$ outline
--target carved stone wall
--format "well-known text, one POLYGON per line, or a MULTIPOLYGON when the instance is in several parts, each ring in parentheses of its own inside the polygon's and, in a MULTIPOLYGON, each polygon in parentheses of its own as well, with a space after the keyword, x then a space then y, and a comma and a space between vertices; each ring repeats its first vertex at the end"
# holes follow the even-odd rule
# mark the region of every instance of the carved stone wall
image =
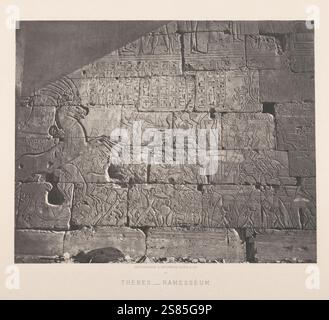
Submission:
MULTIPOLYGON (((179 21, 172 22, 33 92, 28 96, 20 97, 16 103, 16 145, 15 254, 17 262, 107 262, 111 261, 134 262, 316 262, 316 207, 314 67, 314 33, 301 21, 179 21), (186 149, 186 143, 176 140, 172 160, 165 163, 149 162, 113 163, 113 150, 120 147, 120 141, 114 141, 111 135, 116 128, 132 130, 135 122, 141 123, 142 129, 177 130, 190 130, 192 135, 200 129, 218 129, 218 168, 214 174, 202 174, 200 162, 175 164, 175 154, 186 149)), ((168 143, 167 137, 160 141, 141 141, 141 146, 168 143)), ((155 148, 154 157, 162 158, 161 148, 155 148)))

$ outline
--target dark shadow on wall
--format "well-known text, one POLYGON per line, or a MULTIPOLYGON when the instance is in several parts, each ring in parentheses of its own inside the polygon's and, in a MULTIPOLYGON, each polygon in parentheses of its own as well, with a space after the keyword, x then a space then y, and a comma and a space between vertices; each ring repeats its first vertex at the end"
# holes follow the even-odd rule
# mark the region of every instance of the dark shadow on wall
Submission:
POLYGON ((39 89, 49 82, 53 81, 80 68, 85 65, 137 39, 143 35, 156 29, 170 21, 20 21, 20 30, 17 30, 16 37, 17 51, 16 56, 20 57, 18 63, 25 64, 20 67, 24 71, 20 77, 19 81, 21 81, 20 96, 28 96, 35 90, 39 89))

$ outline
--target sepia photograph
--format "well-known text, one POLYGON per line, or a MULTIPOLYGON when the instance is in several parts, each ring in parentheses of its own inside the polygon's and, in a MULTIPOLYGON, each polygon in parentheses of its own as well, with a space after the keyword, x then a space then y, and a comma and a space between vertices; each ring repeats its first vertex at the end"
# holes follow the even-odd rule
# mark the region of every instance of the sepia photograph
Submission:
POLYGON ((314 22, 304 20, 210 20, 56 21, 21 21, 16 32, 15 145, 15 263, 317 263, 316 220, 315 95, 314 66, 314 22))

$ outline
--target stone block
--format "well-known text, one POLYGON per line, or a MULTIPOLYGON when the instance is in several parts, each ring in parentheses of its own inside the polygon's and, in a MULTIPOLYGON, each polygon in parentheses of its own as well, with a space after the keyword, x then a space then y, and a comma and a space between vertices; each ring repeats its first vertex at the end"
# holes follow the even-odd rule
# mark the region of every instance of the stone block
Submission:
POLYGON ((255 184, 259 183, 263 185, 277 185, 296 184, 296 179, 289 176, 289 168, 288 153, 280 151, 272 150, 265 151, 243 151, 244 159, 243 163, 240 165, 239 176, 239 183, 255 184))
POLYGON ((84 184, 80 183, 76 185, 72 209, 72 217, 71 222, 72 226, 124 226, 127 222, 127 189, 110 183, 105 184, 89 183, 84 184))
POLYGON ((197 190, 196 186, 160 184, 145 184, 143 185, 135 185, 130 189, 128 198, 129 202, 128 209, 128 215, 130 226, 167 226, 202 225, 202 205, 201 192, 197 190))
POLYGON ((246 66, 245 57, 245 43, 243 35, 238 36, 220 32, 212 31, 214 32, 193 32, 184 34, 184 61, 183 70, 190 71, 197 71, 227 70, 239 69, 246 66))
POLYGON ((246 35, 257 34, 259 33, 258 22, 259 21, 231 21, 231 31, 233 35, 246 35))
POLYGON ((83 119, 80 122, 84 129, 82 138, 86 136, 91 138, 103 136, 110 136, 113 130, 120 128, 121 122, 122 106, 111 105, 106 107, 104 106, 97 106, 89 107, 89 111, 87 116, 83 119))
POLYGON ((73 79, 81 98, 81 103, 86 106, 101 105, 136 105, 138 101, 139 85, 140 78, 88 78, 84 79, 73 79))
POLYGON ((213 169, 213 173, 209 175, 209 182, 212 184, 238 184, 240 180, 240 169, 245 160, 244 154, 240 151, 230 150, 218 150, 218 160, 214 159, 215 158, 213 155, 213 166, 217 165, 217 169, 215 166, 213 169))
POLYGON ((311 151, 289 151, 289 159, 290 175, 293 177, 314 177, 316 174, 315 150, 311 151))
POLYGON ((313 103, 299 103, 284 103, 275 105, 275 113, 277 133, 277 144, 279 150, 315 150, 315 111, 313 103))
POLYGON ((267 187, 262 190, 262 195, 261 199, 262 207, 262 217, 264 228, 285 229, 316 229, 316 204, 314 199, 300 186, 281 186, 277 188, 267 187))
POLYGON ((149 183, 155 183, 178 184, 207 184, 207 179, 206 175, 203 175, 202 168, 200 165, 194 164, 196 165, 190 164, 160 164, 158 165, 151 165, 150 170, 149 183))
POLYGON ((147 169, 148 163, 139 163, 141 164, 131 162, 131 164, 110 164, 108 171, 109 181, 125 185, 132 184, 139 184, 147 182, 147 169))
POLYGON ((136 77, 178 75, 182 73, 181 59, 180 52, 181 54, 179 35, 174 32, 175 26, 171 23, 132 42, 97 60, 77 70, 69 76, 73 78, 89 78, 93 77, 97 78, 136 77))
POLYGON ((317 260, 316 255, 316 232, 313 230, 272 230, 268 229, 257 235, 254 241, 254 245, 256 253, 255 258, 256 262, 262 263, 285 262, 293 262, 316 263, 317 260))
POLYGON ((260 195, 260 191, 252 186, 226 185, 219 185, 213 186, 203 186, 202 202, 203 214, 202 225, 209 227, 230 228, 243 228, 248 227, 252 228, 261 226, 261 216, 260 195))
POLYGON ((27 255, 50 256, 63 256, 63 250, 64 236, 65 232, 48 231, 34 230, 15 230, 15 255, 27 255))
POLYGON ((72 256, 76 256, 81 252, 87 253, 93 250, 102 249, 118 249, 124 256, 128 255, 133 258, 142 257, 145 253, 146 248, 145 245, 145 235, 141 230, 128 228, 129 227, 107 227, 87 228, 85 227, 80 230, 70 231, 66 232, 64 243, 64 253, 68 253, 72 256))
POLYGON ((231 32, 231 22, 229 21, 177 21, 177 30, 182 33, 187 33, 206 32, 231 32))
POLYGON ((264 21, 258 21, 259 31, 262 34, 283 34, 288 33, 305 32, 309 32, 311 33, 315 31, 312 29, 308 29, 306 25, 306 21, 298 20, 300 21, 279 21, 275 20, 273 21, 268 20, 264 21))
POLYGON ((121 128, 129 129, 132 130, 133 124, 138 121, 141 123, 142 130, 149 128, 153 128, 161 130, 168 129, 172 128, 172 112, 138 112, 135 108, 125 107, 122 112, 121 123, 121 128))
POLYGON ((16 108, 16 137, 37 136, 42 136, 49 137, 49 128, 55 124, 55 107, 50 106, 46 107, 39 107, 27 106, 25 107, 21 106, 16 108))
POLYGON ((16 228, 27 229, 60 229, 64 230, 69 228, 69 221, 70 221, 74 187, 72 183, 60 183, 36 182, 34 183, 25 183, 21 184, 19 201, 17 207, 16 228))
MULTIPOLYGON (((210 32, 219 32, 227 34, 236 35, 234 36, 249 34, 258 34, 258 21, 177 21, 175 23, 175 28, 178 32, 183 33, 210 32)), ((174 27, 172 23, 169 24, 174 27)))
POLYGON ((183 137, 179 137, 181 130, 190 130, 189 133, 186 133, 186 138, 188 146, 204 150, 212 150, 210 149, 218 150, 221 145, 221 117, 220 113, 214 112, 215 113, 197 112, 174 112, 173 125, 174 129, 176 129, 175 134, 176 138, 175 143, 176 148, 180 149, 184 149, 183 137))
POLYGON ((314 74, 310 73, 297 73, 289 72, 282 70, 265 70, 259 72, 260 94, 260 101, 265 102, 278 102, 305 101, 305 100, 314 101, 314 97, 315 93, 314 88, 314 74))
POLYGON ((272 150, 258 152, 249 150, 219 150, 218 157, 218 164, 217 171, 213 174, 209 174, 209 182, 212 184, 250 184, 254 185, 258 184, 267 185, 296 185, 296 179, 289 176, 289 169, 288 156, 287 152, 272 150))
POLYGON ((290 35, 290 46, 289 50, 290 58, 290 67, 293 72, 310 72, 314 71, 314 33, 309 32, 307 33, 294 33, 290 35))
POLYGON ((183 130, 191 129, 219 129, 221 126, 221 117, 220 113, 214 112, 215 113, 199 112, 174 112, 174 129, 185 129, 183 130))
POLYGON ((316 202, 316 179, 315 177, 313 178, 302 178, 302 183, 301 183, 303 190, 311 199, 315 204, 316 202))
POLYGON ((196 72, 196 101, 195 106, 197 111, 208 111, 212 109, 221 112, 256 112, 261 110, 261 106, 259 102, 259 80, 258 71, 236 70, 232 71, 204 72, 196 72))
POLYGON ((226 114, 222 116, 222 124, 223 128, 222 135, 222 144, 224 149, 256 149, 258 150, 275 149, 275 125, 273 116, 269 114, 236 114, 226 114))
POLYGON ((18 214, 18 210, 20 198, 20 195, 22 184, 21 182, 15 182, 15 221, 17 218, 18 214))
MULTIPOLYGON (((65 161, 65 165, 58 170, 61 181, 79 183, 96 183, 94 182, 103 183, 110 182, 108 171, 110 165, 111 153, 111 147, 109 144, 109 139, 105 138, 101 138, 99 139, 91 139, 79 148, 76 156, 73 158, 71 154, 69 161, 65 161)), ((74 139, 74 142, 78 143, 78 139, 74 139)))
POLYGON ((17 134, 21 136, 16 136, 15 147, 15 159, 18 159, 17 160, 23 156, 29 154, 39 154, 47 151, 53 148, 58 142, 58 140, 51 137, 50 136, 25 134, 24 135, 17 134))
POLYGON ((262 69, 277 69, 290 70, 294 72, 310 72, 314 71, 314 33, 299 33, 285 34, 275 33, 277 34, 255 35, 251 35, 246 38, 246 53, 247 65, 249 68, 262 69))
POLYGON ((223 260, 226 262, 237 263, 246 261, 245 244, 243 240, 240 237, 236 230, 232 229, 205 229, 199 230, 176 228, 151 228, 148 233, 147 242, 147 256, 160 258, 164 257, 168 257, 183 258, 181 257, 195 258, 216 259, 219 261, 223 260))
POLYGON ((195 80, 193 76, 169 77, 159 76, 161 77, 143 78, 140 81, 140 90, 138 107, 139 111, 167 111, 188 110, 193 109, 195 96, 195 80))
POLYGON ((286 44, 289 40, 289 35, 251 35, 246 38, 246 47, 247 65, 249 68, 260 69, 289 69, 289 57, 287 51, 286 44))

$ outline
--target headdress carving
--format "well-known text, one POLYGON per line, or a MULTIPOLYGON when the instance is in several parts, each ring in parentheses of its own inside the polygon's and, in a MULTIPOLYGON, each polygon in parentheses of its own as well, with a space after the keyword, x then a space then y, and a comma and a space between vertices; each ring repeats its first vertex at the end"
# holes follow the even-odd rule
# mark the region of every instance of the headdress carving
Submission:
POLYGON ((61 79, 49 84, 45 88, 40 89, 40 93, 45 95, 49 97, 54 103, 55 101, 56 106, 75 105, 81 105, 81 99, 77 87, 71 79, 67 77, 60 78, 61 79))

